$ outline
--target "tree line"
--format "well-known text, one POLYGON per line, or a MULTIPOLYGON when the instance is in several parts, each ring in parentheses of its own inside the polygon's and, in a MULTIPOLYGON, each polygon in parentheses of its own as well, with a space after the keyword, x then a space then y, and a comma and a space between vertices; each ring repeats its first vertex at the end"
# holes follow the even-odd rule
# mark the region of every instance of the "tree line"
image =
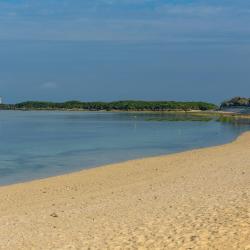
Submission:
POLYGON ((187 102, 165 101, 138 101, 132 100, 130 101, 126 101, 104 102, 90 102, 70 101, 59 103, 51 102, 31 101, 14 104, 4 104, 0 105, 0 109, 25 110, 76 110, 99 111, 113 111, 111 110, 118 111, 160 111, 181 110, 185 111, 192 110, 214 110, 218 108, 215 104, 203 102, 187 102))

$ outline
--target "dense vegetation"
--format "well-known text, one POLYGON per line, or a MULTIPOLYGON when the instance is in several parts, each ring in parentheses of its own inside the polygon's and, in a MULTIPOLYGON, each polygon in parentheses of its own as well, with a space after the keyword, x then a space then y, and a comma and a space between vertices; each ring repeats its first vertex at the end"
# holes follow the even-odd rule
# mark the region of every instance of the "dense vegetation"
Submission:
POLYGON ((12 105, 1 105, 0 108, 5 109, 38 110, 84 110, 95 111, 106 110, 108 111, 112 110, 131 111, 156 111, 179 110, 186 110, 184 111, 193 110, 213 110, 217 108, 217 106, 213 104, 209 103, 201 102, 186 102, 164 101, 128 101, 106 102, 90 102, 70 101, 62 103, 44 102, 32 101, 24 102, 12 105))
POLYGON ((223 109, 223 108, 240 107, 250 107, 250 98, 235 97, 230 100, 226 101, 221 104, 221 108, 223 109))

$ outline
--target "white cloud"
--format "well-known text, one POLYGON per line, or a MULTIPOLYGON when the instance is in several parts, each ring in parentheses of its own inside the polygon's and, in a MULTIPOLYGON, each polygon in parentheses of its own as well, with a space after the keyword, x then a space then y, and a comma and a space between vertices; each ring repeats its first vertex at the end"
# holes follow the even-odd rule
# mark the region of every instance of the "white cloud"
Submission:
POLYGON ((185 16, 189 15, 192 16, 211 16, 220 14, 227 11, 227 8, 225 7, 216 6, 202 5, 187 4, 179 5, 175 5, 167 4, 162 6, 161 6, 156 10, 161 13, 173 15, 180 15, 185 16))
POLYGON ((42 84, 41 87, 41 88, 46 89, 53 89, 57 88, 58 84, 57 86, 57 83, 53 82, 46 82, 42 84))

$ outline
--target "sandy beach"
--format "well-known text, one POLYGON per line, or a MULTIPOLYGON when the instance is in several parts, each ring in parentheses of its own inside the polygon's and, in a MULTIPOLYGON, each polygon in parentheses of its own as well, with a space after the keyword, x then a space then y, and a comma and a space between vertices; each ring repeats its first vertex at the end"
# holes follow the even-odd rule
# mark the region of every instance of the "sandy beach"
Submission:
POLYGON ((215 147, 195 150, 171 155, 141 159, 97 168, 66 175, 15 185, 0 187, 0 249, 6 250, 27 249, 245 249, 250 249, 250 133, 246 133, 230 144, 215 147))

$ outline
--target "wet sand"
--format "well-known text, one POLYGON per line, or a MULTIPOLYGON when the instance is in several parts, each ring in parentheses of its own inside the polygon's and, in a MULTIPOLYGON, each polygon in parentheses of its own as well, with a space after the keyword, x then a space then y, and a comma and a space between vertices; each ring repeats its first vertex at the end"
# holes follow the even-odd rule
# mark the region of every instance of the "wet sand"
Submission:
POLYGON ((78 172, 71 174, 15 185, 0 188, 0 249, 117 249, 250 249, 250 133, 245 133, 232 143, 220 146, 196 150, 170 155, 130 161, 78 172))

